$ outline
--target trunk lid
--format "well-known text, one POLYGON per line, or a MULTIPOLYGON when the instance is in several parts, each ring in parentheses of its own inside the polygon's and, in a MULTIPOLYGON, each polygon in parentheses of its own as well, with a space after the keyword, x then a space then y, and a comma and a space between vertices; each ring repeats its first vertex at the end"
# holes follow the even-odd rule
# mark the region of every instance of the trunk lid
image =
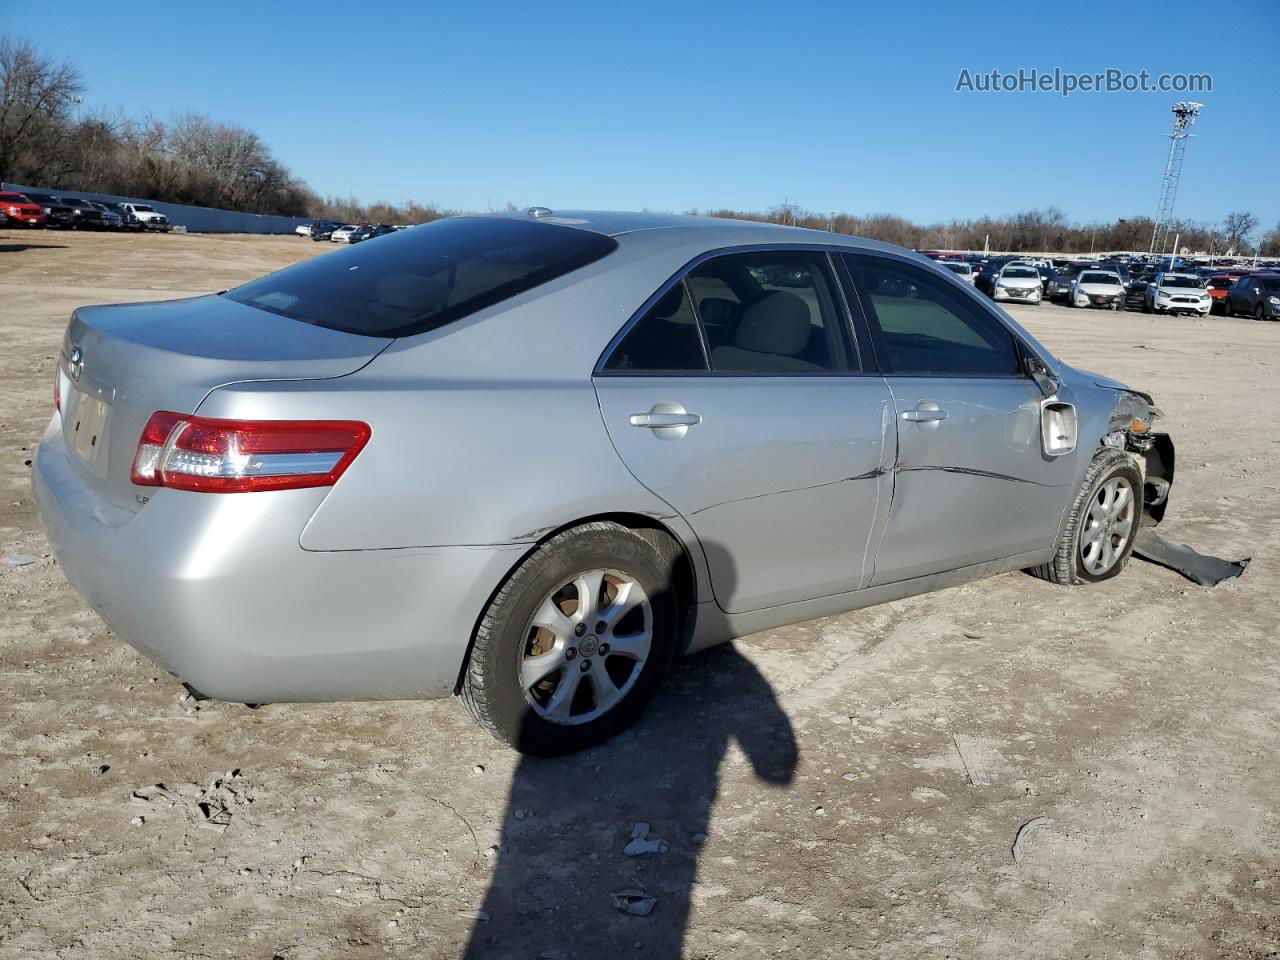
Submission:
POLYGON ((141 433, 151 414, 163 410, 192 414, 211 390, 228 383, 265 380, 307 380, 340 377, 360 369, 393 341, 335 331, 275 315, 217 295, 161 302, 82 307, 74 311, 63 342, 59 377, 64 435, 70 461, 93 491, 115 505, 137 511, 152 491, 131 483, 131 467, 141 433))

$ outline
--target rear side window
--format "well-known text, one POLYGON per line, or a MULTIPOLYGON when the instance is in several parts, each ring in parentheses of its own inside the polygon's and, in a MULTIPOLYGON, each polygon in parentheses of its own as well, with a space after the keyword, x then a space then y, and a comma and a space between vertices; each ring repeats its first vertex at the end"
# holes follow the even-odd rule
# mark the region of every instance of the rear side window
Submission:
POLYGON ((608 370, 668 372, 705 372, 708 368, 700 334, 684 283, 680 282, 657 301, 632 328, 613 351, 604 367, 608 370))
POLYGON ((617 241, 601 234, 561 225, 497 218, 448 218, 309 260, 228 291, 227 297, 260 309, 334 330, 379 337, 408 336, 432 330, 538 286, 588 264, 616 250, 617 241))
POLYGON ((704 333, 712 370, 718 373, 819 373, 855 369, 846 346, 844 315, 825 253, 763 251, 722 256, 708 261, 693 270, 686 279, 704 333))
POLYGON ((874 257, 849 255, 845 258, 857 288, 869 305, 871 318, 879 327, 880 339, 888 355, 889 373, 908 375, 1019 376, 1017 354, 1012 333, 951 284, 917 267, 874 257))

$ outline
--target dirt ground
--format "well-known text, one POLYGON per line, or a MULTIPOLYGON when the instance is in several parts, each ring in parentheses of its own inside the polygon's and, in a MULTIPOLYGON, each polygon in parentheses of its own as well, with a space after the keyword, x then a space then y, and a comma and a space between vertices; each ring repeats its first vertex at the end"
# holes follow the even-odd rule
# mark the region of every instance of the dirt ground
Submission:
POLYGON ((62 579, 32 511, 29 462, 51 410, 52 360, 74 305, 210 292, 330 248, 295 237, 128 236, 0 230, 0 554, 37 556, 29 565, 0 564, 0 957, 554 958, 987 957, 1280 957, 1280 657, 1276 657, 1280 324, 1015 307, 1015 315, 1064 359, 1153 391, 1180 454, 1165 536, 1227 558, 1254 557, 1245 577, 1208 590, 1144 562, 1099 587, 1064 589, 1018 574, 751 637, 682 662, 644 721, 614 743, 568 760, 528 762, 489 741, 452 702, 248 706, 186 700, 179 684, 109 633, 62 579), (609 895, 632 888, 658 898, 648 917, 619 912, 609 895), (668 850, 634 858, 622 853, 638 822, 668 850), (1039 816, 1053 821, 1026 834, 1017 864, 1010 853, 1018 827, 1039 816))

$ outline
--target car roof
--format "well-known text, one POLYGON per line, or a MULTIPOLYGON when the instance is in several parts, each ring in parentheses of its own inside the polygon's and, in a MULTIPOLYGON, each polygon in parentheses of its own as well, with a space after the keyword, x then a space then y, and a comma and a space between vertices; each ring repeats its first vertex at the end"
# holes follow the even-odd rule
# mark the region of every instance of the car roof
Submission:
POLYGON ((919 253, 896 245, 844 234, 765 222, 696 215, 616 211, 556 210, 535 218, 525 211, 505 211, 471 216, 534 220, 540 222, 576 227, 614 237, 657 231, 682 234, 681 240, 708 248, 779 243, 834 245, 892 253, 928 263, 934 262, 919 253))

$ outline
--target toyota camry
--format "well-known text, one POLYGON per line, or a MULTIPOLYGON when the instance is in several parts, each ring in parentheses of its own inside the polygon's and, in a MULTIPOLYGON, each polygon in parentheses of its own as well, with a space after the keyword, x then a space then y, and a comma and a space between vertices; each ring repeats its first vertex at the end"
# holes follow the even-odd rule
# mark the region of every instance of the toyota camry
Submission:
POLYGON ((79 307, 70 318, 57 367, 54 414, 39 447, 33 483, 43 521, 64 574, 113 630, 203 695, 239 702, 458 697, 481 726, 524 752, 555 755, 595 744, 623 728, 642 711, 674 657, 743 635, 1022 568, 1064 586, 1097 583, 1123 570, 1140 523, 1160 520, 1172 478, 1173 449, 1149 396, 1060 361, 973 286, 920 256, 884 243, 769 224, 650 214, 560 213, 537 207, 528 212, 449 218, 323 255, 215 295, 155 303, 79 307))

